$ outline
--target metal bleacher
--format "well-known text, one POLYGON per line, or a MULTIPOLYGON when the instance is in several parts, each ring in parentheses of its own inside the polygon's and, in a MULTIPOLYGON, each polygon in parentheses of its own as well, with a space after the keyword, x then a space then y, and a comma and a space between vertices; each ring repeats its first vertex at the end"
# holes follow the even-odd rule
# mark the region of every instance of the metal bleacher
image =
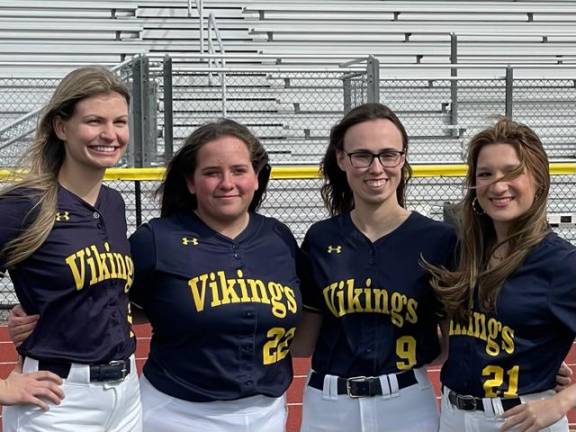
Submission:
POLYGON ((418 62, 448 62, 450 53, 450 33, 459 34, 459 62, 490 61, 530 60, 540 56, 547 58, 569 56, 574 56, 576 9, 575 5, 566 2, 456 1, 364 1, 350 2, 334 0, 318 1, 247 1, 244 11, 252 24, 250 30, 253 35, 264 35, 269 39, 264 43, 258 43, 263 53, 317 52, 326 49, 348 55, 358 53, 357 49, 385 57, 384 62, 411 61, 418 62))

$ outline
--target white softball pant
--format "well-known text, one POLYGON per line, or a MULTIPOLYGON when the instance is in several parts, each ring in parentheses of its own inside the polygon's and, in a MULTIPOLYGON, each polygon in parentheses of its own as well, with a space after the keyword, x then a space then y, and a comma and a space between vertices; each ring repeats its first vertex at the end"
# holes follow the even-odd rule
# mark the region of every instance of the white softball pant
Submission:
POLYGON ((259 395, 230 401, 200 402, 191 402, 172 397, 156 389, 143 375, 140 380, 141 394, 144 415, 143 418, 144 432, 284 432, 287 418, 287 410, 285 396, 274 398, 259 395))
POLYGON ((394 390, 397 379, 395 374, 383 375, 380 379, 384 394, 379 396, 352 398, 345 394, 339 396, 335 390, 337 377, 328 374, 325 378, 323 391, 306 385, 304 393, 302 426, 300 432, 438 432, 438 411, 435 396, 425 368, 413 369, 418 383, 399 390, 394 390))
MULTIPOLYGON (((139 391, 139 385, 134 357, 131 356, 131 373, 122 381, 98 382, 90 382, 90 371, 87 365, 72 363, 68 377, 64 381, 62 385, 65 397, 58 406, 49 402, 49 410, 45 411, 38 407, 30 405, 7 406, 3 408, 2 424, 4 432, 45 432, 49 431, 72 432, 142 432, 142 416, 139 391)), ((23 366, 23 373, 38 371, 38 361, 31 358, 25 358, 23 366)))
MULTIPOLYGON (((451 404, 447 397, 449 389, 445 387, 442 397, 440 423, 440 432, 498 432, 505 420, 501 417, 504 412, 500 398, 483 398, 483 410, 468 411, 460 409, 451 404)), ((540 430, 540 432, 569 432, 568 419, 565 417, 554 424, 546 428, 540 430)), ((552 390, 549 391, 520 396, 521 401, 537 400, 549 398, 556 393, 552 390)))

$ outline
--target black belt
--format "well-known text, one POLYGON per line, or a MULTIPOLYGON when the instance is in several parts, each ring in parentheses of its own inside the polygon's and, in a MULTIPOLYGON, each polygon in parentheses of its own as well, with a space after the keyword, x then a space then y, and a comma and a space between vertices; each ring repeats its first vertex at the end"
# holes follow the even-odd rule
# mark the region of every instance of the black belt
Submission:
MULTIPOLYGON (((477 397, 469 395, 461 395, 449 389, 448 395, 448 399, 451 404, 459 409, 467 411, 484 411, 483 400, 482 398, 477 397)), ((522 403, 520 398, 501 398, 502 408, 506 411, 522 403)))
MULTIPOLYGON (((118 381, 124 380, 129 375, 131 367, 131 362, 129 358, 125 360, 115 360, 105 364, 89 365, 90 373, 90 381, 93 382, 118 381)), ((38 370, 44 370, 52 372, 64 379, 68 378, 72 364, 68 362, 59 362, 44 360, 39 360, 38 365, 38 370)))
MULTIPOLYGON (((377 396, 383 394, 380 379, 379 377, 369 377, 362 376, 358 377, 346 378, 337 377, 337 391, 338 395, 346 394, 352 398, 377 396)), ((413 370, 410 370, 396 375, 399 389, 408 387, 417 383, 417 380, 413 370)), ((325 374, 322 374, 312 371, 308 385, 319 390, 323 390, 325 374)))

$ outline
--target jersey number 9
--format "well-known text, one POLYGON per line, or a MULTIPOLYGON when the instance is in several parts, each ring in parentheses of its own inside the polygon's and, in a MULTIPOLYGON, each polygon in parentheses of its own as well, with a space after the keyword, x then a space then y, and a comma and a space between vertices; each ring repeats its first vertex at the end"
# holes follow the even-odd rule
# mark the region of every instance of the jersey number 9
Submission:
POLYGON ((397 339, 396 346, 396 354, 402 360, 396 362, 396 366, 398 370, 407 370, 412 369, 416 362, 416 341, 414 337, 410 336, 402 336, 397 339))

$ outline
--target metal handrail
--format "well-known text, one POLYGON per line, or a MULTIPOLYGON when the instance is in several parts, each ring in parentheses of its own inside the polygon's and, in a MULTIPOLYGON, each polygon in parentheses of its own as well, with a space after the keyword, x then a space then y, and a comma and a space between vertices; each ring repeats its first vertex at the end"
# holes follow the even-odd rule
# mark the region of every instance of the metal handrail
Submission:
MULTIPOLYGON (((203 0, 195 0, 196 8, 198 10, 199 22, 199 30, 200 50, 200 54, 204 54, 205 50, 204 45, 204 9, 203 0)), ((192 0, 188 0, 188 17, 192 17, 192 0)))
MULTIPOLYGON (((218 64, 220 65, 219 71, 221 90, 222 112, 222 116, 226 118, 227 112, 226 102, 227 98, 226 73, 222 70, 226 68, 225 51, 220 31, 217 24, 216 19, 213 13, 210 13, 208 20, 208 40, 209 52, 211 55, 215 54, 214 44, 212 38, 212 31, 214 32, 220 53, 223 56, 219 58, 209 58, 209 70, 211 71, 215 69, 218 64)), ((212 85, 212 71, 209 74, 209 84, 212 85)))
POLYGON ((29 135, 35 131, 35 127, 30 129, 29 129, 22 133, 18 136, 7 141, 1 146, 0 145, 0 150, 2 150, 8 147, 17 141, 29 135))
POLYGON ((42 108, 30 112, 20 117, 10 124, 1 128, 0 129, 0 135, 1 135, 8 130, 16 126, 32 117, 40 112, 42 108))

